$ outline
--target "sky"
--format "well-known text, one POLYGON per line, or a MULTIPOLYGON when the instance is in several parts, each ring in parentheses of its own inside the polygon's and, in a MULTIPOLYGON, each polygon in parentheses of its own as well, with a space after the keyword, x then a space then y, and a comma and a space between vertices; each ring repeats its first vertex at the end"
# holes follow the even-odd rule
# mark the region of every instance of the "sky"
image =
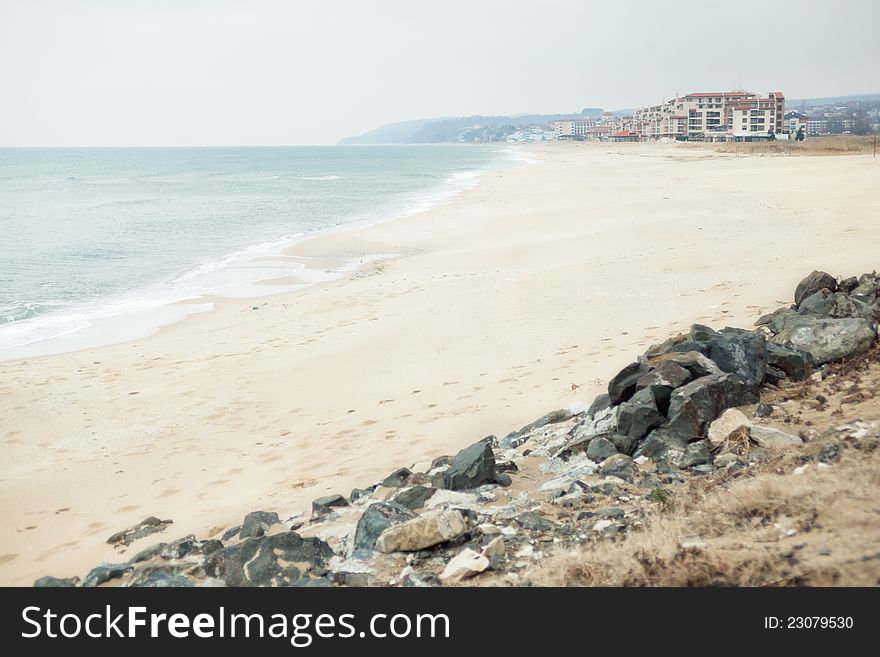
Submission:
POLYGON ((392 121, 443 116, 579 112, 583 107, 629 108, 656 103, 680 93, 741 88, 762 93, 777 89, 794 98, 880 92, 880 0, 738 0, 730 3, 587 0, 0 0, 0 146, 251 145, 328 144, 392 121))

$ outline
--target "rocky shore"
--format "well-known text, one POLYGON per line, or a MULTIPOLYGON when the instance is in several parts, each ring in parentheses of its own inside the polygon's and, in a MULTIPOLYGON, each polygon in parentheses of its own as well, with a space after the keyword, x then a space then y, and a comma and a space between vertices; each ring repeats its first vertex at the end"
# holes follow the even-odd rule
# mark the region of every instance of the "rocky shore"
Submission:
MULTIPOLYGON (((173 529, 173 520, 150 517, 107 538, 126 560, 99 564, 82 578, 39 578, 34 586, 436 586, 463 583, 528 584, 528 570, 554 553, 589 548, 597 540, 639 532, 649 509, 689 488, 689 482, 744 474, 770 452, 813 445, 803 463, 831 464, 847 444, 875 445, 880 439, 880 426, 787 431, 790 416, 770 402, 784 392, 842 376, 848 364, 876 352, 880 317, 880 275, 873 273, 839 280, 824 272, 813 272, 796 286, 794 304, 759 318, 754 329, 694 327, 650 348, 610 380, 607 392, 583 407, 555 410, 503 438, 487 436, 455 454, 403 467, 365 488, 315 499, 310 510, 284 520, 272 511, 253 511, 237 526, 212 537, 187 536, 142 547, 148 537, 163 538, 173 529)), ((821 407, 828 399, 819 393, 812 401, 821 407)), ((836 425, 844 426, 843 412, 837 408, 836 425)))

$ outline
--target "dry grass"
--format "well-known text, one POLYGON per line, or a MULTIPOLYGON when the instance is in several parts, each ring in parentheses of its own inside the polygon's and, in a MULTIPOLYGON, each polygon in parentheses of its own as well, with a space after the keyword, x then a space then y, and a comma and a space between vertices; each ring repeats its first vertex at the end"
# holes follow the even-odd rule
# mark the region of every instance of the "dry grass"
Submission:
POLYGON ((716 151, 724 153, 736 153, 741 156, 787 155, 798 156, 872 154, 874 136, 836 135, 809 137, 803 142, 784 141, 739 143, 731 142, 726 142, 717 146, 716 151))
POLYGON ((758 466, 758 475, 725 480, 696 479, 672 492, 671 500, 648 518, 644 529, 626 535, 620 540, 603 539, 578 551, 553 554, 527 575, 534 584, 556 586, 694 586, 717 585, 744 586, 788 585, 880 585, 880 507, 875 492, 880 482, 880 450, 868 452, 848 447, 839 463, 825 470, 811 466, 803 476, 792 475, 793 467, 806 458, 802 450, 794 449, 758 466))

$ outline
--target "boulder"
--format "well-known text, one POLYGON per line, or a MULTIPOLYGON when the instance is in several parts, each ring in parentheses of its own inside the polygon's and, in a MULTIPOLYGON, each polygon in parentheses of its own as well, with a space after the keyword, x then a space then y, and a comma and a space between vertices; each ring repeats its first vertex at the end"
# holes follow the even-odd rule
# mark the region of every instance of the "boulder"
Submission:
POLYGON ((683 453, 690 440, 695 437, 682 435, 681 432, 669 431, 663 428, 653 430, 638 447, 633 454, 633 458, 647 457, 655 461, 662 460, 673 454, 677 455, 683 453))
POLYGON ((759 385, 764 381, 768 360, 766 341, 763 335, 748 332, 737 335, 722 335, 712 339, 710 343, 709 356, 723 372, 737 374, 748 382, 759 385))
POLYGON ((825 288, 834 293, 837 289, 837 283, 835 277, 823 271, 814 270, 813 272, 799 282, 796 288, 794 298, 795 304, 799 306, 805 298, 825 288))
POLYGON ((33 588, 70 588, 78 586, 81 583, 79 577, 65 578, 58 578, 50 576, 45 576, 36 580, 33 584, 33 588))
POLYGON ((667 412, 670 397, 673 390, 689 382, 693 377, 690 371, 670 359, 658 363, 647 373, 637 380, 637 391, 646 388, 653 389, 658 410, 662 413, 667 412))
POLYGON ((147 568, 135 574, 125 586, 135 588, 187 588, 196 586, 191 580, 179 573, 166 571, 158 567, 156 568, 147 568))
POLYGON ((617 453, 617 448, 610 439, 603 436, 600 436, 589 439, 586 449, 586 454, 589 459, 598 463, 609 457, 617 453))
POLYGON ((370 556, 377 540, 382 533, 391 526, 405 522, 416 517, 414 513, 405 507, 393 502, 378 502, 370 505, 362 515, 358 522, 355 533, 353 555, 357 558, 366 558, 370 556))
POLYGON ((797 349, 786 347, 769 341, 766 345, 768 360, 768 367, 772 367, 783 372, 786 377, 794 381, 800 381, 806 378, 808 372, 813 366, 812 358, 809 354, 797 349))
POLYGON ((519 526, 525 529, 533 531, 549 531, 554 527, 551 523, 541 515, 535 512, 530 511, 518 514, 514 519, 519 526))
POLYGON ((721 374, 722 372, 716 363, 703 354, 697 351, 689 351, 685 352, 673 352, 649 359, 646 363, 649 367, 655 367, 664 362, 671 362, 681 366, 690 372, 693 378, 698 378, 713 374, 721 374))
POLYGON ((588 409, 586 415, 591 418, 601 411, 603 411, 611 406, 610 397, 607 393, 602 393, 595 398, 588 409))
POLYGON ((627 401, 620 405, 618 420, 617 432, 638 439, 642 438, 653 428, 660 426, 665 419, 658 409, 652 387, 646 387, 638 391, 627 401))
POLYGON ((707 326, 699 324, 693 324, 690 329, 688 339, 693 342, 708 342, 719 335, 717 331, 707 326))
POLYGON ((563 422, 568 420, 572 417, 572 413, 568 408, 563 408, 548 413, 523 427, 514 434, 517 436, 523 436, 547 425, 563 422))
POLYGON ((710 444, 708 440, 702 440, 689 444, 686 448, 678 463, 679 467, 683 469, 706 464, 711 462, 711 457, 710 444))
POLYGON ((375 544, 375 549, 379 552, 386 553, 402 551, 417 551, 458 538, 468 531, 467 523, 461 513, 456 510, 430 512, 416 518, 388 528, 380 535, 375 544))
POLYGON ((334 555, 328 544, 319 538, 313 537, 303 538, 293 530, 279 534, 246 539, 234 550, 225 549, 219 553, 225 557, 224 572, 227 586, 290 586, 311 569, 322 569, 334 555))
POLYGON ((131 564, 112 564, 104 562, 99 564, 89 572, 83 580, 82 586, 87 588, 96 587, 110 580, 120 578, 133 570, 131 564))
POLYGON ((858 287, 859 283, 858 278, 854 276, 847 278, 842 280, 838 285, 838 290, 846 294, 850 294, 854 289, 858 287))
POLYGON ((281 522, 276 512, 255 511, 246 515, 242 523, 239 533, 239 539, 252 538, 262 537, 270 527, 281 522))
POLYGON ((172 524, 172 520, 161 520, 151 515, 139 523, 133 526, 114 534, 107 539, 107 543, 114 546, 127 546, 139 539, 155 533, 164 531, 168 525, 172 524))
POLYGON ((629 456, 621 454, 616 454, 603 461, 600 465, 600 469, 605 476, 610 476, 617 477, 625 481, 632 482, 634 478, 634 468, 633 459, 629 456))
POLYGON ((165 545, 160 551, 159 556, 163 559, 169 560, 176 559, 180 559, 191 553, 199 544, 194 535, 188 535, 165 545))
POLYGON ((611 406, 615 406, 631 398, 636 391, 636 387, 638 380, 643 374, 647 372, 647 368, 641 363, 636 362, 628 365, 623 369, 609 381, 608 388, 609 401, 611 406))
POLYGON ((488 441, 480 441, 458 452, 444 477, 444 486, 451 490, 465 490, 472 489, 485 484, 493 483, 495 476, 495 459, 493 449, 488 441))
POLYGON ((130 558, 128 562, 130 565, 134 565, 144 561, 149 561, 159 556, 166 547, 168 543, 161 542, 150 546, 140 551, 130 558))
POLYGON ((798 313, 790 307, 782 307, 771 313, 761 316, 755 323, 756 326, 764 326, 774 335, 782 331, 787 320, 792 317, 797 317, 798 313))
POLYGON ((390 474, 381 482, 381 486, 388 488, 400 488, 406 486, 413 474, 408 468, 402 467, 390 474))
POLYGON ((752 425, 746 414, 735 408, 731 408, 724 411, 718 418, 711 422, 708 429, 707 434, 709 440, 712 445, 717 447, 729 440, 735 440, 748 437, 752 425))
POLYGON ((331 513, 333 507, 344 507, 349 506, 348 502, 344 496, 338 494, 325 496, 315 499, 312 503, 312 519, 317 519, 331 513))
POLYGON ((751 426, 750 435, 751 439, 758 445, 764 448, 775 449, 802 444, 802 440, 798 437, 776 429, 771 427, 767 427, 758 425, 751 426))
POLYGON ((624 454, 631 455, 639 444, 640 440, 627 435, 612 434, 609 439, 619 453, 624 454))
POLYGON ((469 548, 465 548, 462 552, 457 555, 448 563, 439 577, 441 581, 456 582, 483 572, 489 568, 490 563, 488 558, 477 552, 469 548))
POLYGON ((787 321, 783 330, 772 339, 773 342, 808 353, 817 365, 845 358, 852 355, 866 351, 877 337, 873 323, 869 320, 853 318, 829 319, 801 316, 801 317, 787 321))
POLYGON ((410 510, 415 510, 423 507, 428 499, 438 492, 436 488, 417 485, 400 492, 392 501, 410 510))
POLYGON ((669 423, 665 426, 666 430, 677 434, 688 443, 691 438, 703 436, 709 424, 726 409, 759 402, 759 397, 756 384, 746 381, 736 374, 712 374, 698 379, 678 389, 672 394, 669 411, 669 423))

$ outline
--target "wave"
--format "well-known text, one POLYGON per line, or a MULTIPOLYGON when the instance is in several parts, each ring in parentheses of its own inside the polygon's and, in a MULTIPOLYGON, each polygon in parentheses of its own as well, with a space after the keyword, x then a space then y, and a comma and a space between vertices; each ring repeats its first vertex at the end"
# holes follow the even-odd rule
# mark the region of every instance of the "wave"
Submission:
POLYGON ((342 177, 335 175, 322 175, 320 176, 291 176, 294 180, 317 181, 327 181, 338 180, 342 177))

